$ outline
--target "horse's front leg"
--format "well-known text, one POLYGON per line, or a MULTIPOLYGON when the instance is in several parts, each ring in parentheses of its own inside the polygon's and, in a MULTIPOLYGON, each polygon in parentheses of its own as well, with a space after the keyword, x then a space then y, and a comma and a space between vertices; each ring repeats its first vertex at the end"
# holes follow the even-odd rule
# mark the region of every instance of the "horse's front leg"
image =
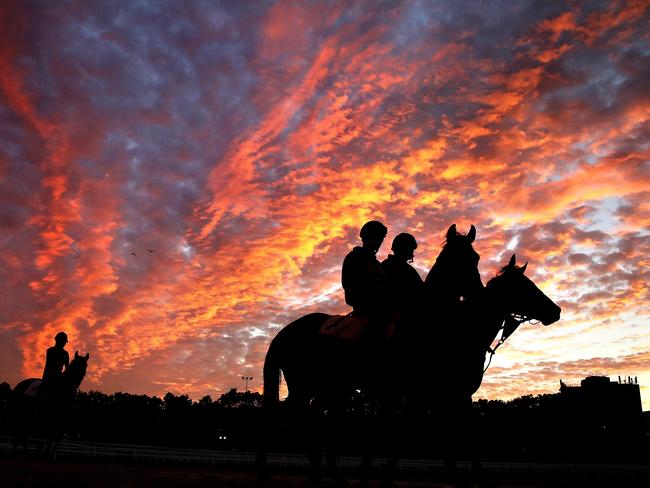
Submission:
POLYGON ((367 452, 363 457, 358 469, 359 475, 359 486, 364 488, 369 486, 369 482, 373 460, 373 455, 367 452))
POLYGON ((484 426, 479 415, 470 409, 467 414, 468 422, 467 420, 468 431, 466 435, 467 443, 469 447, 469 454, 471 462, 472 478, 481 486, 491 486, 491 482, 486 478, 484 473, 481 459, 482 455, 481 449, 482 445, 481 440, 485 437, 484 426))
POLYGON ((406 445, 404 437, 404 433, 408 431, 407 425, 407 419, 402 401, 402 395, 397 393, 401 390, 396 390, 384 400, 385 408, 383 414, 384 419, 383 424, 386 425, 387 435, 387 443, 386 447, 387 455, 387 461, 382 474, 382 487, 389 487, 393 486, 393 479, 396 471, 398 460, 398 451, 406 445))
POLYGON ((476 417, 473 415, 471 394, 457 394, 452 397, 452 401, 446 406, 451 407, 446 416, 449 420, 448 425, 443 429, 446 440, 447 454, 445 460, 448 474, 452 482, 458 486, 467 486, 467 477, 458 470, 457 461, 461 455, 470 459, 472 466, 472 475, 477 481, 482 482, 482 473, 477 441, 478 437, 476 417))
POLYGON ((451 395, 443 400, 442 409, 436 413, 438 426, 436 430, 439 432, 442 446, 442 451, 445 467, 447 477, 452 486, 462 486, 462 482, 457 462, 459 455, 459 448, 464 437, 462 424, 464 420, 458 408, 459 404, 458 399, 451 395))
POLYGON ((325 454, 326 464, 326 468, 327 476, 332 478, 336 486, 342 486, 347 485, 347 481, 344 475, 340 471, 338 467, 336 454, 333 450, 327 449, 325 454))
POLYGON ((56 459, 56 455, 58 446, 60 440, 56 438, 49 438, 46 444, 45 451, 44 451, 46 456, 54 460, 56 459))

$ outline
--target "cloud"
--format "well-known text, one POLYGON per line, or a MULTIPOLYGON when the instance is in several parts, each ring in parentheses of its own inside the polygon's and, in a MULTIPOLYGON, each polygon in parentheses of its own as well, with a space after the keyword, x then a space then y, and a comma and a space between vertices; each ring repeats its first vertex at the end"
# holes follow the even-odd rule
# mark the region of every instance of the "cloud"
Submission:
POLYGON ((528 394, 537 394, 554 392, 559 390, 559 381, 563 379, 565 383, 577 385, 586 375, 594 375, 609 376, 612 380, 616 381, 618 377, 627 378, 628 376, 637 377, 642 389, 642 396, 645 400, 643 406, 647 410, 647 385, 648 371, 650 364, 650 357, 646 351, 629 355, 610 357, 593 357, 579 360, 558 362, 552 361, 541 361, 533 363, 523 364, 521 368, 510 369, 498 368, 490 369, 477 396, 489 397, 512 398, 518 395, 525 383, 539 385, 528 390, 528 394), (642 370, 643 375, 636 376, 642 370))
MULTIPOLYGON (((536 4, 478 6, 473 3, 391 2, 380 12, 369 3, 356 5, 265 2, 252 5, 187 2, 122 4, 92 3, 79 6, 9 3, 0 11, 5 29, 0 35, 0 228, 0 293, 7 299, 0 310, 0 328, 8 359, 0 365, 0 376, 15 382, 22 376, 40 374, 46 349, 59 329, 70 332, 71 347, 92 353, 87 384, 93 388, 163 394, 167 388, 199 395, 232 387, 243 370, 258 378, 267 343, 279 327, 309 311, 346 312, 339 284, 341 263, 364 221, 377 218, 389 225, 388 243, 398 232, 409 231, 419 240, 415 266, 424 275, 435 259, 449 224, 478 226, 477 249, 485 282, 514 254, 530 263, 528 275, 563 308, 563 321, 547 329, 523 329, 511 338, 505 357, 518 376, 535 379, 499 386, 486 377, 489 394, 516 395, 552 387, 550 373, 535 370, 530 359, 553 361, 553 368, 588 368, 590 358, 631 357, 650 345, 639 332, 648 302, 648 139, 650 106, 645 95, 649 76, 644 28, 649 13, 643 2, 574 5, 536 4)), ((647 364, 629 363, 645 379, 647 364)))

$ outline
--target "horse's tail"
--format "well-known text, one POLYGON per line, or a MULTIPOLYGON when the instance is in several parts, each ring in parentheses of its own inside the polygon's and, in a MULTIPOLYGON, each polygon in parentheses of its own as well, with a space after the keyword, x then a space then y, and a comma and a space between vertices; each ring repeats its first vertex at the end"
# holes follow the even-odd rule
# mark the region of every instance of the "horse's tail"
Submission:
POLYGON ((277 421, 276 417, 279 411, 279 393, 281 368, 279 363, 280 357, 281 345, 277 336, 271 342, 265 358, 263 370, 263 406, 260 429, 259 442, 257 456, 255 464, 259 480, 264 480, 268 478, 267 459, 274 432, 274 426, 277 421))
POLYGON ((263 370, 263 381, 264 385, 263 394, 263 403, 265 407, 274 407, 278 405, 280 400, 279 395, 281 366, 279 362, 280 358, 280 352, 281 348, 277 337, 272 342, 266 355, 263 370))

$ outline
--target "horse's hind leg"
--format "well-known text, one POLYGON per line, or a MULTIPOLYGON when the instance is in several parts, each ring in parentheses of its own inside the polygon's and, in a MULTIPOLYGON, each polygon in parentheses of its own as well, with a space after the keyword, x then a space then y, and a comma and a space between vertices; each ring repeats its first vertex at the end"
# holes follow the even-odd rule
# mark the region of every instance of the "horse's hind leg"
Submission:
POLYGON ((269 476, 268 471, 268 466, 267 462, 268 456, 268 448, 265 444, 261 446, 259 446, 255 462, 255 468, 258 480, 263 481, 267 480, 269 476))
POLYGON ((274 433, 275 428, 279 422, 278 407, 276 406, 271 407, 265 406, 262 413, 262 424, 259 430, 260 433, 255 464, 258 481, 263 481, 267 480, 269 476, 268 467, 268 456, 270 448, 270 443, 274 433))
POLYGON ((318 415, 314 406, 310 405, 311 400, 310 396, 294 389, 294 392, 290 391, 285 403, 288 420, 290 420, 291 429, 291 438, 297 440, 300 445, 304 446, 309 466, 309 472, 308 477, 311 482, 319 482, 322 477, 321 460, 322 462, 322 438, 319 426, 318 415))
POLYGON ((27 446, 26 435, 20 432, 16 432, 10 438, 10 448, 12 453, 17 453, 20 445, 22 444, 23 452, 26 453, 27 451, 27 446))
POLYGON ((339 470, 337 462, 337 458, 335 453, 332 449, 328 449, 325 454, 326 462, 326 469, 327 473, 334 481, 336 485, 341 486, 346 485, 347 481, 343 475, 339 470))

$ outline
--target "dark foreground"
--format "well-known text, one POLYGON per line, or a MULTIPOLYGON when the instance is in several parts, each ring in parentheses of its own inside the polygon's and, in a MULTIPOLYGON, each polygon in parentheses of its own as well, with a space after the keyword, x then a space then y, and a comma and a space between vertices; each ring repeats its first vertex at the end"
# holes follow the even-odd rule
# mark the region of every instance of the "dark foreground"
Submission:
MULTIPOLYGON (((301 470, 277 470, 269 481, 259 482, 250 468, 179 464, 170 465, 157 463, 70 459, 49 460, 34 456, 11 456, 5 455, 0 458, 0 486, 7 488, 21 487, 28 488, 50 487, 55 488, 101 488, 118 487, 122 488, 221 487, 225 488, 254 487, 269 488, 292 487, 334 486, 332 482, 325 481, 317 485, 308 482, 301 470)), ((561 487, 603 487, 650 486, 650 478, 645 467, 637 469, 630 467, 617 475, 594 465, 592 473, 583 468, 579 473, 552 476, 546 479, 524 469, 516 476, 492 469, 486 486, 506 488, 561 487)), ((447 488, 453 485, 439 472, 414 472, 410 473, 399 473, 395 482, 394 487, 428 487, 447 488)), ((348 486, 358 486, 358 480, 350 473, 348 486)), ((370 487, 380 487, 381 483, 378 478, 370 482, 370 487)), ((466 486, 477 487, 481 485, 469 479, 466 486)))

